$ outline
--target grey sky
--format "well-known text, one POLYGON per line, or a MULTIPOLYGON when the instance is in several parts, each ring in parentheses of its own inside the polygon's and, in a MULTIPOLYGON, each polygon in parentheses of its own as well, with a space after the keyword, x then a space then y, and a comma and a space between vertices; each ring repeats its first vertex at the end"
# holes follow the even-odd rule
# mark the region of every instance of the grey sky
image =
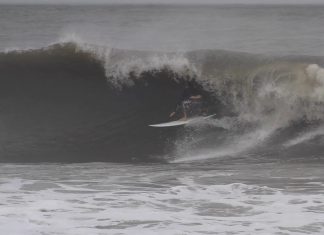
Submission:
POLYGON ((101 4, 99 3, 112 4, 118 3, 122 4, 131 3, 135 4, 139 3, 146 4, 184 4, 188 3, 193 4, 214 4, 212 3, 219 4, 228 3, 259 4, 324 4, 324 0, 0 0, 0 3, 12 3, 10 4, 20 3, 33 4, 31 3, 60 4, 65 3, 72 4, 76 4, 80 3, 85 4, 101 4))

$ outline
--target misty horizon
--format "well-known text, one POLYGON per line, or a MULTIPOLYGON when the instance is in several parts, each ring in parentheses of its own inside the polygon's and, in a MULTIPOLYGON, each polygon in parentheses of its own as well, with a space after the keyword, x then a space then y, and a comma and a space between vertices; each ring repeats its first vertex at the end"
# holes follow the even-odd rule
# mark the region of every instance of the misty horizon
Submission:
POLYGON ((62 5, 66 4, 69 5, 81 4, 84 5, 96 5, 100 4, 105 5, 163 5, 230 5, 234 4, 243 5, 247 4, 260 5, 315 5, 313 4, 320 5, 324 4, 324 0, 308 0, 310 1, 302 0, 288 0, 284 1, 280 0, 266 0, 262 1, 254 0, 230 0, 226 1, 222 0, 204 0, 199 2, 191 0, 164 0, 166 1, 157 0, 97 0, 92 1, 86 0, 33 0, 0 0, 0 4, 12 5, 17 4, 23 5, 36 4, 62 5))

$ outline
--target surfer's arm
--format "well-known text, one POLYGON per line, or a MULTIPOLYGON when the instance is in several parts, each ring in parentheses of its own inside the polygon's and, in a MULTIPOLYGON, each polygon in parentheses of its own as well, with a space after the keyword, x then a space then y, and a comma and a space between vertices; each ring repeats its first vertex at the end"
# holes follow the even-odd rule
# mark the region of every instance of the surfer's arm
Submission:
POLYGON ((182 105, 181 102, 182 104, 182 100, 179 104, 177 104, 175 111, 174 110, 171 114, 170 112, 169 118, 173 117, 179 110, 179 108, 180 110, 182 105))
POLYGON ((201 99, 203 97, 200 95, 194 95, 196 96, 191 96, 190 99, 197 100, 197 99, 201 99))

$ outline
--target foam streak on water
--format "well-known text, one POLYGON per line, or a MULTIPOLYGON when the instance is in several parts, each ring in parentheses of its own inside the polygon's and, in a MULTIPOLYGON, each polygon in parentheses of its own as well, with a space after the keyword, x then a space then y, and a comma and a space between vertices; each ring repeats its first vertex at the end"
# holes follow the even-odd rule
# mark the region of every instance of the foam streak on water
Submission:
POLYGON ((137 166, 94 163, 90 164, 56 165, 1 165, 0 192, 0 234, 9 234, 107 234, 228 234, 323 234, 324 230, 323 218, 324 214, 324 176, 319 166, 309 165, 281 165, 267 164, 225 166, 218 168, 209 164, 196 166, 194 171, 192 165, 153 165, 137 166), (305 171, 300 172, 301 166, 305 171))

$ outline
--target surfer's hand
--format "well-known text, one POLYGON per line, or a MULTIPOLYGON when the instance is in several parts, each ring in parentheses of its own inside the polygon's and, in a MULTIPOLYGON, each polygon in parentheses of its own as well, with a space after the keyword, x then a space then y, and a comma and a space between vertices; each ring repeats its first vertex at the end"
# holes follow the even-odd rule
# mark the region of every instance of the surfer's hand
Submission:
POLYGON ((174 116, 175 114, 175 112, 172 112, 169 116, 170 118, 174 116))

